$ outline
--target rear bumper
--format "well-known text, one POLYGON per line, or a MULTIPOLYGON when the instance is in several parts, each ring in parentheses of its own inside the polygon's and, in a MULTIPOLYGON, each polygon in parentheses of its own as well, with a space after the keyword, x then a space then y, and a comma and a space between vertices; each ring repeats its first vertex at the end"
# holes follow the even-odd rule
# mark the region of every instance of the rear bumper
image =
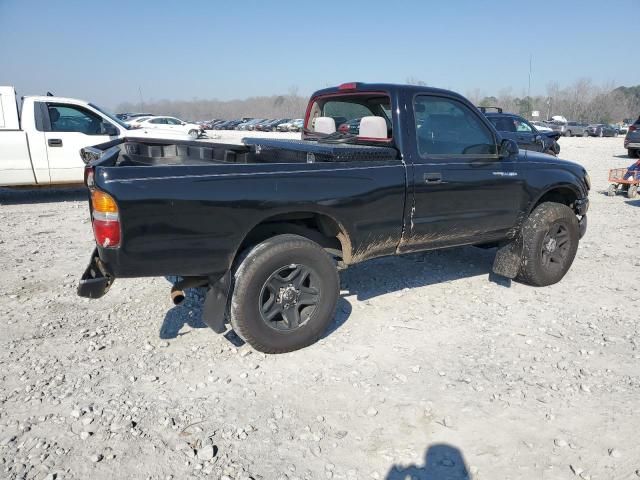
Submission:
POLYGON ((99 258, 97 249, 95 249, 92 254, 90 262, 80 280, 77 291, 79 296, 87 298, 99 298, 106 294, 115 279, 115 278, 107 269, 105 265, 99 258))

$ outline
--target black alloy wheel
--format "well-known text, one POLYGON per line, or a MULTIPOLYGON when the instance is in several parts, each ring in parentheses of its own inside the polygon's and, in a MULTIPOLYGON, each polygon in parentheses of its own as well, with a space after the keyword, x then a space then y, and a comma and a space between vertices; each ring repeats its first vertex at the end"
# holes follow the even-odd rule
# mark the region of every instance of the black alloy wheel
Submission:
POLYGON ((299 328, 307 323, 322 298, 321 283, 315 270, 308 266, 297 264, 293 264, 280 268, 272 273, 262 287, 259 300, 259 308, 262 320, 268 326, 280 331, 291 331, 299 328))

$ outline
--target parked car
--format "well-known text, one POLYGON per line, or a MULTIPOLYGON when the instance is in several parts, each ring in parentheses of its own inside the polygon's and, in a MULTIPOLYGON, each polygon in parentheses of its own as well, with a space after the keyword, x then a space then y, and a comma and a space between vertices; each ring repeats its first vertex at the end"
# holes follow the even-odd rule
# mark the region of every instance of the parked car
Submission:
POLYGON ((131 120, 138 117, 147 116, 153 116, 153 114, 149 113, 121 113, 115 115, 119 120, 126 121, 131 120))
POLYGON ((504 113, 502 109, 497 107, 480 107, 480 109, 486 116, 493 125, 501 134, 503 138, 507 138, 517 142, 518 146, 523 149, 541 152, 553 155, 557 155, 560 151, 560 147, 557 141, 561 134, 555 131, 547 132, 539 132, 536 127, 520 116, 512 113, 504 113), (497 112, 488 112, 486 108, 495 108, 497 112))
POLYGON ((559 133, 561 136, 566 134, 567 124, 568 123, 564 120, 556 120, 552 119, 545 122, 544 123, 547 127, 552 129, 552 131, 559 133))
POLYGON ((264 121, 266 119, 253 119, 248 121, 241 123, 236 126, 236 130, 246 130, 250 131, 254 130, 255 125, 259 123, 264 121))
POLYGON ((343 133, 348 133, 352 134, 357 135, 359 134, 359 130, 361 118, 355 118, 339 125, 338 130, 343 133))
POLYGON ((592 124, 587 127, 587 132, 589 136, 596 137, 614 137, 618 136, 618 131, 614 126, 606 124, 592 124))
POLYGON ((272 123, 271 127, 271 131, 276 132, 274 131, 279 131, 278 129, 280 125, 285 124, 287 124, 292 120, 288 118, 281 118, 283 119, 279 119, 272 123))
POLYGON ((271 131, 271 126, 276 123, 277 123, 278 120, 274 119, 267 119, 259 123, 255 124, 253 130, 258 131, 271 131))
POLYGON ((134 128, 140 128, 140 123, 148 119, 154 117, 152 116, 140 116, 138 117, 134 117, 129 119, 125 121, 125 123, 134 128))
POLYGON ((640 154, 640 116, 632 125, 629 125, 624 141, 624 147, 627 149, 629 157, 633 158, 637 158, 640 154))
POLYGON ((288 132, 292 124, 295 120, 289 120, 289 121, 281 123, 276 127, 276 130, 280 132, 288 132))
POLYGON ((587 130, 588 124, 572 121, 567 123, 564 135, 569 137, 572 136, 581 136, 585 137, 589 135, 587 130))
POLYGON ((289 127, 289 131, 294 132, 298 132, 302 130, 304 124, 304 120, 302 119, 297 119, 292 122, 291 123, 289 127))
POLYGON ((164 116, 154 116, 139 122, 139 128, 143 130, 156 130, 161 133, 178 134, 182 134, 187 135, 193 139, 197 139, 200 135, 204 133, 204 129, 201 125, 194 123, 188 123, 174 117, 164 116))
POLYGON ((541 121, 531 121, 530 123, 540 132, 552 132, 553 130, 552 128, 548 127, 541 121))
POLYGON ((174 302, 184 300, 184 288, 207 287, 201 320, 217 332, 225 332, 228 320, 235 333, 261 352, 280 353, 303 348, 320 338, 333 320, 340 293, 338 265, 342 268, 373 258, 464 245, 499 245, 493 268, 495 273, 539 287, 559 282, 571 266, 586 228, 590 180, 583 166, 531 151, 520 151, 513 140, 503 139, 490 122, 465 98, 453 92, 421 86, 351 83, 314 92, 309 102, 305 133, 299 141, 268 138, 245 140, 245 144, 232 146, 207 142, 195 147, 180 141, 132 139, 83 149, 95 247, 77 290, 80 297, 101 298, 118 277, 180 276, 172 289, 174 302), (336 133, 334 116, 352 119, 355 111, 362 115, 359 136, 336 133), (160 162, 164 149, 149 147, 163 145, 178 153, 168 163, 160 162), (135 163, 130 162, 130 152, 136 152, 135 163), (322 131, 310 130, 313 123, 322 131))

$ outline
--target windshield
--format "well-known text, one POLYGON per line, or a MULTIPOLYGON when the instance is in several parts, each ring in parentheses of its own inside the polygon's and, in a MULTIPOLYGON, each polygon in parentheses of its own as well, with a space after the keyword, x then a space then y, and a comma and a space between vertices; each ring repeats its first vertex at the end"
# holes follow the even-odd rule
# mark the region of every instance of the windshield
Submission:
POLYGON ((89 107, 90 106, 104 115, 120 126, 126 129, 130 129, 131 127, 118 118, 113 114, 109 112, 108 112, 92 103, 89 103, 89 107))

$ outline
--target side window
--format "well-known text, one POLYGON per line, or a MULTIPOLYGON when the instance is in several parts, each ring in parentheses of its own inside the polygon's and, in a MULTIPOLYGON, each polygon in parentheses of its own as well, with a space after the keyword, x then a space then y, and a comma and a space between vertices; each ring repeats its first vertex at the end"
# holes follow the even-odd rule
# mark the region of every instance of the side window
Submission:
POLYGON ((51 131, 56 132, 77 132, 89 135, 103 135, 102 128, 103 119, 98 115, 81 107, 67 105, 51 104, 47 104, 48 111, 51 124, 51 131))
POLYGON ((447 98, 423 95, 415 98, 414 105, 418 152, 420 156, 441 155, 495 155, 497 151, 494 137, 490 129, 486 127, 473 111, 461 102, 447 98))
POLYGON ((165 119, 161 118, 154 118, 149 121, 149 123, 154 124, 164 124, 166 123, 165 119))
POLYGON ((177 119, 171 118, 167 118, 165 122, 171 125, 181 125, 181 122, 177 119))
POLYGON ((516 127, 516 131, 519 132, 528 133, 532 133, 532 129, 529 125, 529 124, 521 120, 516 118, 514 121, 516 127))

